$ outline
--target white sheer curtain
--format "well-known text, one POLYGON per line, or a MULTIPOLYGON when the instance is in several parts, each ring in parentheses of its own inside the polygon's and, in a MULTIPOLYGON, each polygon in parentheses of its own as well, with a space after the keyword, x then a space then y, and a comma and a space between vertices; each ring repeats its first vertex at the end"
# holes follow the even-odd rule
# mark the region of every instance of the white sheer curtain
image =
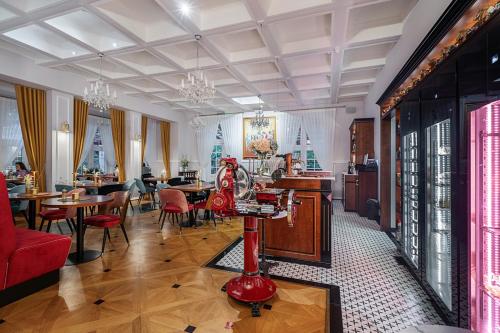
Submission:
POLYGON ((158 133, 159 123, 157 120, 149 118, 148 121, 146 142, 145 153, 145 161, 151 164, 158 160, 162 160, 160 147, 158 145, 158 133))
POLYGON ((316 159, 319 163, 322 169, 328 171, 333 171, 335 126, 335 119, 336 109, 326 109, 324 110, 314 110, 303 112, 301 114, 304 128, 309 137, 311 145, 314 151, 316 159))
POLYGON ((224 144, 224 153, 232 157, 236 157, 238 161, 242 161, 243 149, 242 144, 243 122, 243 114, 239 114, 231 116, 224 118, 222 118, 220 122, 224 144))
POLYGON ((94 141, 95 135, 101 119, 96 117, 90 116, 88 116, 87 123, 87 127, 82 155, 79 167, 87 160, 88 155, 90 152, 92 148, 94 141))
POLYGON ((278 153, 283 154, 293 152, 296 145, 297 138, 302 121, 301 117, 293 114, 287 113, 282 113, 277 116, 277 133, 278 153))
POLYGON ((9 166, 17 155, 23 144, 22 134, 20 126, 16 100, 8 98, 0 97, 0 166, 3 170, 9 166))
POLYGON ((210 170, 211 156, 214 146, 216 142, 216 138, 219 121, 219 117, 205 117, 203 120, 205 126, 196 131, 196 140, 198 156, 198 160, 200 164, 202 175, 201 175, 204 180, 211 180, 212 174, 211 176, 210 170))
POLYGON ((101 124, 99 127, 101 135, 103 153, 104 153, 105 166, 104 171, 108 173, 112 173, 114 171, 116 163, 115 158, 114 145, 112 135, 111 123, 109 119, 103 119, 101 124))

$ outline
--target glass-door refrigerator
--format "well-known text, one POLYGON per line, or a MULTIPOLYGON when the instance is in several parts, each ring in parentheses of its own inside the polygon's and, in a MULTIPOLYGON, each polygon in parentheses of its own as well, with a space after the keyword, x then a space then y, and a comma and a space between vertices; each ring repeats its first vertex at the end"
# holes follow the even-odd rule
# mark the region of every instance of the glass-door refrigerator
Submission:
POLYGON ((402 234, 401 247, 402 257, 417 274, 420 271, 421 255, 421 188, 422 172, 421 153, 422 141, 420 133, 420 107, 418 102, 410 101, 400 104, 400 119, 401 153, 401 218, 402 222, 401 229, 402 234))
POLYGON ((426 224, 426 235, 425 239, 426 257, 425 269, 427 281, 449 310, 452 310, 451 289, 451 206, 451 122, 449 118, 438 122, 426 128, 426 224))
POLYGON ((469 288, 471 317, 471 329, 483 333, 495 333, 500 332, 500 101, 495 101, 470 113, 470 180, 470 224, 469 228, 470 242, 470 255, 469 288))

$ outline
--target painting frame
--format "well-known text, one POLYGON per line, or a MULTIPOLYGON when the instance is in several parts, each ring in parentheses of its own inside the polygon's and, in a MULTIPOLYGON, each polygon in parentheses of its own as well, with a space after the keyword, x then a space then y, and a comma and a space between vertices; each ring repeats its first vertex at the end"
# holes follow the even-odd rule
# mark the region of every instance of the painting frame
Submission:
POLYGON ((264 132, 266 136, 272 135, 272 138, 276 143, 277 139, 276 124, 277 124, 275 116, 267 116, 263 118, 270 120, 269 121, 269 126, 259 131, 256 130, 251 127, 251 121, 256 118, 252 117, 243 117, 243 134, 242 138, 243 148, 243 159, 253 159, 257 157, 253 152, 249 150, 248 145, 251 140, 256 138, 254 137, 260 135, 262 136, 262 132, 264 132))

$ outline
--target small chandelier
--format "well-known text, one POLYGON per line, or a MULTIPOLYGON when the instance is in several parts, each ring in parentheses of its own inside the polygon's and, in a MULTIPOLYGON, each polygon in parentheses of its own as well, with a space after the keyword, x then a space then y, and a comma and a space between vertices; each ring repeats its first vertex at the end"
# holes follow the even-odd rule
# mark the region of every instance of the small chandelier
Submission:
POLYGON ((206 126, 205 125, 205 124, 199 115, 197 115, 190 120, 189 124, 194 130, 198 132, 199 131, 206 126))
POLYGON ((196 69, 193 73, 189 72, 186 83, 182 78, 181 84, 181 88, 179 89, 179 93, 182 97, 186 98, 188 102, 195 104, 201 104, 205 103, 210 99, 214 98, 216 90, 214 87, 214 80, 209 84, 208 80, 206 76, 199 68, 199 40, 201 39, 201 35, 194 35, 197 42, 197 60, 196 69))
POLYGON ((261 131, 265 128, 269 127, 270 124, 269 119, 264 116, 263 106, 260 94, 259 97, 259 105, 260 103, 259 109, 255 110, 255 116, 250 122, 251 127, 255 129, 260 132, 261 131))
POLYGON ((99 59, 99 76, 97 80, 91 83, 90 88, 85 87, 84 92, 84 101, 87 103, 103 112, 107 110, 116 103, 117 97, 116 91, 113 91, 113 95, 110 94, 109 84, 104 84, 102 77, 102 61, 104 54, 102 53, 98 53, 99 59))

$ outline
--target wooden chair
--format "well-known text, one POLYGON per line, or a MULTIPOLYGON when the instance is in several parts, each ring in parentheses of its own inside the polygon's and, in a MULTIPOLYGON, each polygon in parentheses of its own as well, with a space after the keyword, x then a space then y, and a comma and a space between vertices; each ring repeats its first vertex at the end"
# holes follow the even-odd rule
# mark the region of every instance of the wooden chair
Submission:
POLYGON ((182 218, 183 214, 187 214, 194 209, 194 205, 187 202, 186 196, 182 191, 174 189, 162 189, 159 194, 160 198, 160 202, 163 202, 162 210, 163 212, 163 218, 162 223, 160 229, 162 229, 164 225, 167 214, 171 214, 173 224, 173 217, 175 217, 177 222, 179 226, 179 233, 182 233, 182 218), (181 218, 179 222, 179 214, 181 218))
POLYGON ((84 220, 85 229, 89 226, 104 229, 102 244, 102 253, 104 253, 107 238, 110 239, 109 228, 120 226, 127 244, 129 245, 129 241, 124 224, 130 200, 130 192, 126 191, 118 191, 110 194, 115 199, 109 204, 102 207, 98 215, 87 217, 84 220), (112 207, 119 207, 119 214, 111 214, 112 207))
MULTIPOLYGON (((61 208, 62 209, 43 209, 39 214, 42 219, 40 224, 39 231, 42 231, 45 221, 49 221, 45 232, 50 232, 51 225, 53 221, 65 220, 72 234, 73 234, 76 229, 76 225, 74 219, 76 216, 76 208, 69 208, 65 209, 61 208)), ((85 189, 80 188, 74 189, 66 193, 69 196, 75 193, 79 193, 81 196, 85 194, 85 189)), ((57 228, 58 228, 60 233, 63 234, 63 232, 59 224, 60 223, 56 223, 57 228)))

